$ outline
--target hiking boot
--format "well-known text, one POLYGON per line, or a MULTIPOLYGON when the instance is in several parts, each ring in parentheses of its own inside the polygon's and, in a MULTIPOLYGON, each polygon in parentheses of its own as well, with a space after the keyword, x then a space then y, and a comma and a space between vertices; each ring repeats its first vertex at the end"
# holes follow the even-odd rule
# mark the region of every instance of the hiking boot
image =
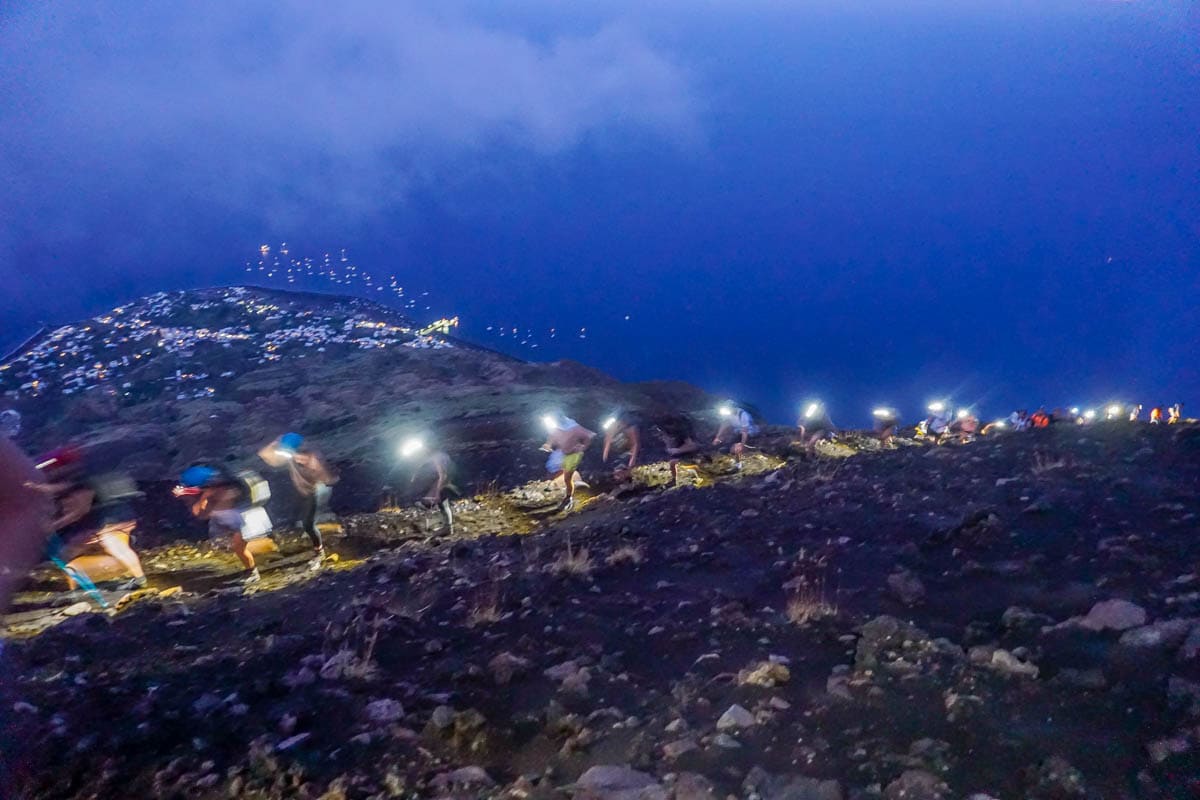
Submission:
POLYGON ((261 581, 261 576, 257 567, 255 567, 249 571, 249 572, 244 578, 242 582, 245 585, 251 585, 256 584, 261 581))
POLYGON ((575 501, 573 497, 570 497, 563 500, 559 505, 557 509, 560 512, 565 513, 574 509, 575 505, 575 501))
POLYGON ((322 568, 325 558, 325 552, 323 548, 318 551, 307 565, 306 569, 311 572, 316 572, 322 568))
POLYGON ((131 591, 143 588, 147 585, 147 579, 143 576, 138 577, 133 577, 117 586, 116 589, 120 591, 131 591))

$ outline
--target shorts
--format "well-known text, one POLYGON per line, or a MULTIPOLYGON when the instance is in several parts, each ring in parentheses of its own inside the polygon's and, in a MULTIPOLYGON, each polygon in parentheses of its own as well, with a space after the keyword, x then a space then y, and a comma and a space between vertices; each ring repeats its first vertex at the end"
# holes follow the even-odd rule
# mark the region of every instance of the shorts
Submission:
POLYGON ((562 471, 567 472, 574 472, 578 467, 581 462, 583 456, 583 452, 573 453, 574 454, 565 455, 562 461, 562 471))
POLYGON ((135 521, 124 521, 104 524, 103 526, 86 537, 81 537, 77 540, 79 544, 89 546, 100 545, 102 537, 112 534, 122 534, 131 538, 136 525, 135 521))
POLYGON ((234 508, 220 511, 213 512, 210 517, 209 532, 212 537, 229 535, 240 532, 243 525, 242 513, 234 508))

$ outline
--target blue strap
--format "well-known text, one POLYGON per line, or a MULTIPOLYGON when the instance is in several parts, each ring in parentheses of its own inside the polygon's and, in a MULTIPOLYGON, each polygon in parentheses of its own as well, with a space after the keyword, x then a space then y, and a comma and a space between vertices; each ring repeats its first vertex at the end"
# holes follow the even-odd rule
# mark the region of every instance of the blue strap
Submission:
POLYGON ((81 569, 69 565, 62 559, 62 554, 65 544, 57 534, 52 534, 47 541, 46 552, 50 561, 78 585, 81 589, 95 600, 101 608, 108 608, 108 605, 94 583, 81 569))

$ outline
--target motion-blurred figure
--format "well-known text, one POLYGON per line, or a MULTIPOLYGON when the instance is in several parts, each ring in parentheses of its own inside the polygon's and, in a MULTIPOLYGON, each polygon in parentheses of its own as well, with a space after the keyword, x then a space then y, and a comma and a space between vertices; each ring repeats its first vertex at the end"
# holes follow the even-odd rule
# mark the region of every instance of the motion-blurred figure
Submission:
POLYGON ((1151 408, 1149 419, 1150 424, 1155 425, 1161 424, 1163 420, 1163 409, 1158 406, 1151 408))
POLYGON ((1131 406, 1129 414, 1129 422, 1135 423, 1139 420, 1143 407, 1142 403, 1137 405, 1131 406))
POLYGON ((968 409, 961 409, 957 414, 955 420, 949 425, 948 432, 951 436, 956 437, 960 443, 965 443, 971 440, 978 431, 979 426, 979 422, 976 416, 968 409))
POLYGON ((36 563, 38 556, 44 549, 45 537, 51 530, 53 507, 50 494, 40 489, 44 482, 43 476, 13 441, 20 432, 20 416, 16 411, 5 412, 0 429, 0 532, 0 610, 6 609, 17 587, 25 578, 27 570, 36 563))
POLYGON ((630 412, 622 410, 617 412, 603 423, 604 441, 602 461, 606 463, 615 444, 622 440, 627 450, 628 459, 626 464, 615 471, 613 476, 620 480, 628 478, 637 464, 641 449, 641 438, 645 425, 640 417, 630 412))
POLYGON ((309 569, 316 570, 320 568, 326 556, 321 534, 316 524, 317 516, 327 505, 337 478, 318 452, 305 444, 304 437, 296 433, 286 433, 259 450, 258 455, 265 463, 275 468, 287 468, 293 483, 302 500, 301 508, 303 528, 315 550, 309 569))
POLYGON ((421 439, 414 439, 405 443, 401 449, 401 457, 413 463, 410 484, 420 493, 419 504, 426 509, 438 509, 443 519, 447 534, 454 535, 454 520, 453 507, 450 496, 459 496, 460 492, 451 479, 453 463, 449 455, 442 449, 427 447, 421 439))
MULTIPOLYGON (((699 453, 701 447, 696 438, 694 428, 689 418, 676 414, 661 419, 652 428, 663 444, 669 459, 669 464, 673 485, 678 485, 679 470, 684 458, 699 453)), ((690 465, 689 470, 698 475, 698 468, 690 465)))
POLYGON ((175 496, 184 499, 194 517, 208 521, 210 536, 214 538, 230 537, 233 551, 245 569, 243 583, 254 584, 261 579, 253 554, 248 550, 247 542, 271 532, 270 520, 262 506, 269 497, 269 490, 263 480, 254 472, 245 472, 233 475, 219 468, 198 463, 185 470, 173 492, 175 496))
POLYGON ((797 424, 800 440, 807 454, 814 454, 817 443, 823 439, 832 437, 835 431, 834 425, 823 404, 817 402, 813 402, 803 409, 797 424))
POLYGON ((759 429, 755 423, 752 414, 744 408, 731 403, 726 403, 720 407, 718 411, 721 421, 717 432, 712 442, 714 446, 722 445, 728 436, 732 433, 735 439, 729 451, 735 462, 735 469, 742 469, 742 456, 747 446, 750 437, 758 433, 759 429))
POLYGON ((117 588, 130 590, 146 586, 146 581, 140 560, 130 543, 138 523, 132 505, 133 499, 142 496, 132 478, 119 472, 93 472, 86 468, 83 454, 77 447, 64 447, 40 457, 38 467, 48 481, 37 488, 53 496, 58 509, 50 527, 61 538, 62 546, 55 548, 76 556, 90 548, 97 547, 117 561, 131 577, 117 588))
POLYGON ((559 414, 551 414, 544 419, 548 432, 548 437, 541 449, 551 452, 545 466, 552 480, 563 478, 566 494, 557 511, 570 511, 574 506, 575 475, 584 453, 596 434, 580 425, 574 420, 559 414))
POLYGON ((1009 418, 1009 424, 1013 430, 1019 432, 1027 430, 1030 426, 1029 412, 1025 409, 1020 409, 1012 413, 1009 418))
POLYGON ((1183 421, 1182 414, 1183 405, 1180 401, 1168 408, 1168 424, 1178 424, 1183 421))
POLYGON ((881 444, 886 447, 891 444, 899 422, 899 416, 896 410, 884 407, 873 410, 874 426, 874 431, 881 444))

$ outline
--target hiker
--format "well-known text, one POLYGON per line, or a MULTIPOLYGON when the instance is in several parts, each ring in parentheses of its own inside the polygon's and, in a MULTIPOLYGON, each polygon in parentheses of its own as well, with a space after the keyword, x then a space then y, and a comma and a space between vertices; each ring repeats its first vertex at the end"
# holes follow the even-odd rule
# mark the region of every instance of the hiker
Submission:
POLYGON ((899 422, 898 413, 892 408, 878 408, 873 411, 874 423, 874 431, 882 446, 890 445, 899 422))
POLYGON ((721 422, 717 432, 712 442, 714 446, 722 445, 730 433, 735 434, 735 439, 729 451, 735 462, 735 469, 740 470, 742 466, 742 456, 748 443, 750 436, 758 433, 758 429, 750 412, 740 406, 730 403, 721 406, 718 411, 721 422))
POLYGON ((811 455, 815 452, 816 444, 824 438, 832 438, 835 431, 835 427, 824 406, 818 402, 811 402, 804 408, 797 424, 800 438, 806 452, 811 455))
POLYGON ((309 569, 318 570, 326 558, 321 534, 316 523, 318 513, 327 506, 332 491, 331 486, 338 480, 320 454, 306 445, 304 437, 296 433, 285 433, 258 451, 259 457, 270 466, 277 468, 287 467, 296 490, 301 497, 301 509, 304 529, 315 551, 309 569))
POLYGON ((60 549, 76 555, 89 548, 98 547, 118 562, 131 577, 116 588, 126 591, 145 587, 146 580, 141 562, 131 543, 138 520, 131 504, 134 499, 142 496, 133 480, 125 474, 116 472, 92 472, 85 467, 83 453, 76 447, 63 447, 39 458, 38 466, 47 480, 37 489, 54 498, 57 508, 49 527, 60 539, 51 543, 54 556, 60 549))
POLYGON ((1162 407, 1156 406, 1151 409, 1149 419, 1150 424, 1155 425, 1162 424, 1163 418, 1163 411, 1162 407))
MULTIPOLYGON (((662 442, 669 458, 669 465, 673 485, 677 486, 679 470, 683 457, 699 453, 701 446, 696 440, 693 425, 688 417, 681 415, 672 415, 659 420, 652 428, 662 442)), ((698 476, 698 469, 693 465, 688 468, 698 476)))
POLYGON ((596 434, 580 425, 574 420, 559 414, 550 414, 542 419, 548 430, 548 437, 541 449, 550 453, 545 466, 553 481, 562 476, 566 494, 556 511, 570 511, 574 506, 575 475, 584 453, 596 434))
POLYGON ((1168 408, 1168 424, 1179 424, 1183 422, 1182 413, 1182 409, 1183 405, 1180 401, 1168 408))
POLYGON ((918 434, 923 438, 930 438, 936 442, 940 440, 941 436, 947 432, 950 422, 946 404, 939 401, 932 403, 928 406, 929 416, 918 425, 918 434))
POLYGON ((233 551, 245 570, 242 582, 248 585, 259 582, 261 577, 253 555, 247 548, 248 541, 267 534, 271 528, 270 521, 261 505, 269 498, 269 489, 262 478, 249 471, 232 475, 221 469, 203 464, 196 464, 185 470, 173 492, 174 496, 185 499, 193 516, 208 521, 210 536, 214 538, 230 537, 233 551))
POLYGON ((1044 429, 1049 427, 1051 423, 1051 418, 1046 412, 1044 408, 1039 408, 1029 419, 1030 427, 1034 429, 1044 429))
POLYGON ((960 443, 966 443, 977 433, 979 426, 978 420, 969 409, 960 409, 957 413, 954 421, 948 426, 948 433, 957 437, 960 443))
POLYGON ((1013 412, 1008 421, 1014 431, 1020 432, 1027 430, 1030 426, 1029 412, 1025 409, 1021 409, 1013 412))
POLYGON ((450 495, 460 496, 460 492, 451 479, 453 463, 449 455, 441 449, 427 447, 421 439, 410 439, 401 446, 401 457, 414 463, 410 484, 421 493, 418 503, 424 508, 429 509, 438 508, 445 523, 445 531, 452 536, 454 532, 454 516, 450 495))
POLYGON ((1129 415, 1129 422, 1136 423, 1139 419, 1143 406, 1142 404, 1138 404, 1131 407, 1129 415))
POLYGON ((0 611, 5 610, 17 588, 25 579, 26 572, 37 560, 44 547, 45 536, 49 532, 53 514, 53 506, 50 494, 39 489, 44 483, 44 478, 35 465, 13 441, 20 429, 20 414, 14 417, 10 415, 0 432, 0 529, 3 533, 0 537, 0 611))
POLYGON ((614 471, 614 477, 619 481, 631 476, 641 451, 641 437, 645 424, 640 418, 626 411, 619 411, 603 422, 604 438, 602 461, 606 463, 617 440, 623 438, 628 452, 628 459, 626 464, 614 471))

